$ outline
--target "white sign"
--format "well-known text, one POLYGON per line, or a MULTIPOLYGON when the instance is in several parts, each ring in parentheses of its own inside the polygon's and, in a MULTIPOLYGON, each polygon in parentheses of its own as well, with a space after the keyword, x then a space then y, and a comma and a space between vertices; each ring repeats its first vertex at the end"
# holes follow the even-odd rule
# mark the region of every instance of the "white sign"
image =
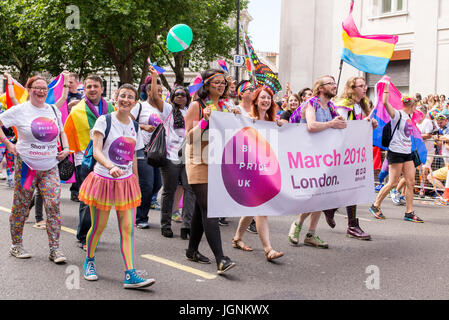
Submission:
POLYGON ((208 178, 208 217, 268 216, 288 215, 342 207, 350 205, 371 203, 375 200, 372 143, 372 126, 366 121, 349 121, 347 129, 330 129, 317 133, 309 133, 305 124, 288 124, 278 127, 276 123, 265 121, 254 121, 240 115, 212 112, 209 131, 208 178))
POLYGON ((234 66, 239 66, 239 67, 243 65, 245 60, 244 56, 238 55, 234 55, 234 61, 233 59, 234 66))

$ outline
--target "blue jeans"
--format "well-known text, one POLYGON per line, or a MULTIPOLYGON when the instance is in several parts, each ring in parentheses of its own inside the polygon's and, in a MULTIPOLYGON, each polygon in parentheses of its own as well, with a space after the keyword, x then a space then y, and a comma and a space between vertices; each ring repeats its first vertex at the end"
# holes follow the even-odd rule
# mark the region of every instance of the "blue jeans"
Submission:
POLYGON ((153 195, 158 193, 162 186, 161 176, 160 169, 150 166, 147 162, 145 158, 143 150, 138 150, 137 153, 138 162, 139 184, 141 191, 142 195, 141 204, 137 209, 136 216, 136 224, 148 222, 148 214, 151 206, 153 195))

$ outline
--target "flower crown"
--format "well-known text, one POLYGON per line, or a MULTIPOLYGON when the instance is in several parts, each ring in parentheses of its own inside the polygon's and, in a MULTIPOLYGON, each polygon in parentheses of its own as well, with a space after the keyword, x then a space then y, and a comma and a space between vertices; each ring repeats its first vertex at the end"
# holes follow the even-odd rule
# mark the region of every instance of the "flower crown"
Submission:
POLYGON ((413 98, 410 96, 403 96, 401 99, 401 100, 403 103, 407 103, 411 102, 413 98))

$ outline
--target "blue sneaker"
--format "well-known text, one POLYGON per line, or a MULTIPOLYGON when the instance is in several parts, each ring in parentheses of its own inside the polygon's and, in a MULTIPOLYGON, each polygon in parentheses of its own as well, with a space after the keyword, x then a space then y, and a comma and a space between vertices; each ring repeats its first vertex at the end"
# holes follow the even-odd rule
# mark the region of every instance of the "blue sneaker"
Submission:
POLYGON ((155 283, 155 279, 149 278, 151 279, 144 279, 140 277, 137 273, 135 269, 133 269, 125 271, 125 276, 124 285, 123 285, 125 289, 142 288, 150 286, 155 283))
POLYGON ((157 201, 156 202, 152 202, 151 207, 152 210, 159 210, 160 212, 161 208, 161 207, 157 201))
POLYGON ((84 279, 88 280, 89 281, 94 281, 98 280, 98 276, 97 276, 95 264, 95 258, 87 258, 85 259, 84 268, 84 279))
POLYGON ((399 192, 395 189, 392 189, 390 192, 390 196, 393 203, 398 206, 401 205, 400 196, 401 196, 399 192))
POLYGON ((375 192, 379 192, 384 186, 384 184, 380 184, 375 187, 375 192))

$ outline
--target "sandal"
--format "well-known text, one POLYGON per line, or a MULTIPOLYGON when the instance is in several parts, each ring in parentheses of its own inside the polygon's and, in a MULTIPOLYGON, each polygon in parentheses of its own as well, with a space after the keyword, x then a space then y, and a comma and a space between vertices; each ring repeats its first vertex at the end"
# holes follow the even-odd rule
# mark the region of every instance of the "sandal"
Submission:
POLYGON ((35 228, 45 230, 46 228, 46 221, 44 220, 42 221, 37 222, 32 226, 35 228))
POLYGON ((285 254, 283 252, 279 252, 273 249, 274 248, 269 248, 269 250, 267 251, 265 251, 265 253, 267 261, 271 261, 281 257, 285 254))
POLYGON ((253 249, 249 246, 248 246, 240 239, 234 239, 233 237, 232 242, 233 249, 234 248, 239 249, 245 251, 253 251, 253 249))

